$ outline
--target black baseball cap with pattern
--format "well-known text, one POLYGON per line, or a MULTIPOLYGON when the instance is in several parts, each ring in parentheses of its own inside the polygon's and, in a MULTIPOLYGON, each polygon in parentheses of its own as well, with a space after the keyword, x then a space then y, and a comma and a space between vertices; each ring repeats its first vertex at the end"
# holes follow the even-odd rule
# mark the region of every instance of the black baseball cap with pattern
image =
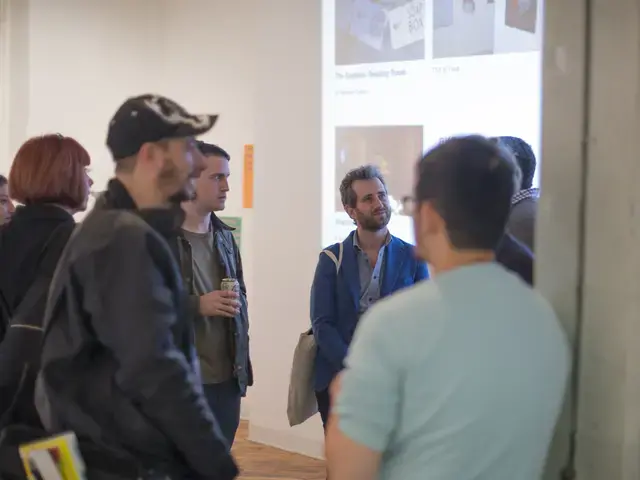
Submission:
POLYGON ((115 161, 135 155, 145 143, 157 142, 165 139, 193 137, 206 133, 215 125, 219 115, 207 114, 191 114, 183 107, 174 101, 159 95, 146 94, 127 99, 118 109, 109 123, 106 143, 115 161))

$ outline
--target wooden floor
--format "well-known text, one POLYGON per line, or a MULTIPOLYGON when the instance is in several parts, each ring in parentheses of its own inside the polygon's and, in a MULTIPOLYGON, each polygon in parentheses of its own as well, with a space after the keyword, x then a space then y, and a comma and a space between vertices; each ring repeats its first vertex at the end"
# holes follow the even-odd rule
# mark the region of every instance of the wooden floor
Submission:
POLYGON ((248 427, 246 422, 242 422, 235 441, 233 451, 234 456, 239 464, 242 473, 239 479, 246 480, 325 480, 324 462, 301 455, 291 453, 274 448, 247 441, 248 427))

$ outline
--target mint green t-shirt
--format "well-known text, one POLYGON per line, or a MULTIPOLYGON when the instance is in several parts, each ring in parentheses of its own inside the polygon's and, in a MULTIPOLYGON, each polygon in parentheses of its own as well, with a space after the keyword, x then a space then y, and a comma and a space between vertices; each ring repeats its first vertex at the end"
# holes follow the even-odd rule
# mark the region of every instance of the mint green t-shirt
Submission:
POLYGON ((385 480, 534 480, 540 479, 565 392, 570 362, 568 343, 554 312, 546 300, 517 277, 493 262, 463 267, 438 275, 379 302, 361 319, 347 358, 341 390, 334 409, 340 430, 349 438, 383 454, 379 478, 385 480))

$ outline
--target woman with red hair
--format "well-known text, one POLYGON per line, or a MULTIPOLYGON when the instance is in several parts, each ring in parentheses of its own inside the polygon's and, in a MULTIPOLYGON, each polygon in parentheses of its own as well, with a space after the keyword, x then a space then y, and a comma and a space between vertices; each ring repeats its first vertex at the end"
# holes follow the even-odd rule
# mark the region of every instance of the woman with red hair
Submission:
POLYGON ((92 181, 86 172, 91 160, 88 152, 75 139, 56 134, 31 138, 20 147, 13 162, 8 179, 10 196, 21 205, 15 209, 11 221, 0 229, 0 429, 10 423, 39 427, 40 421, 33 400, 35 378, 38 370, 43 319, 49 285, 59 258, 75 226, 73 214, 85 210, 92 181))

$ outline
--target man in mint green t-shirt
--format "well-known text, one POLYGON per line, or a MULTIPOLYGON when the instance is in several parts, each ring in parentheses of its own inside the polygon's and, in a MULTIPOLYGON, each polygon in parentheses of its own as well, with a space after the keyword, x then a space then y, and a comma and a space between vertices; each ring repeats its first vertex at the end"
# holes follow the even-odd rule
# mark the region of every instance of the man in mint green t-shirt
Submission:
POLYGON ((334 385, 334 409, 329 423, 326 442, 327 461, 330 480, 538 480, 542 474, 547 453, 564 396, 569 369, 569 351, 566 338, 550 305, 524 282, 494 262, 494 249, 503 236, 513 193, 513 163, 502 149, 479 136, 454 138, 430 150, 418 164, 415 192, 414 219, 418 255, 432 266, 433 278, 377 303, 360 321, 339 384, 334 385))

